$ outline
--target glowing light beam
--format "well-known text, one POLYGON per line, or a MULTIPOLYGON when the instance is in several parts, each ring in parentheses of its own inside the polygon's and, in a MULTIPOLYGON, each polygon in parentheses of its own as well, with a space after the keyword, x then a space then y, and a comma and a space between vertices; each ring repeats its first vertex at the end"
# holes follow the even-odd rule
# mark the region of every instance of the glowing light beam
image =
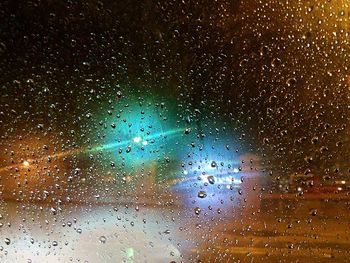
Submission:
MULTIPOLYGON (((67 151, 54 154, 45 156, 35 159, 37 161, 41 161, 45 160, 49 156, 52 158, 70 156, 68 155, 78 154, 86 152, 93 152, 112 149, 117 147, 124 146, 128 145, 130 142, 130 140, 126 140, 119 142, 111 143, 101 146, 86 149, 84 148, 80 148, 71 150, 67 150, 67 151)), ((182 128, 171 130, 170 130, 166 132, 163 132, 148 136, 144 138, 143 145, 147 145, 149 140, 159 137, 167 138, 167 136, 175 135, 178 134, 182 133, 186 129, 182 128)), ((19 164, 12 164, 14 165, 3 166, 5 167, 0 167, 0 172, 7 171, 13 168, 15 168, 19 166, 19 164)), ((25 167, 29 167, 31 160, 27 160, 22 163, 25 167)))

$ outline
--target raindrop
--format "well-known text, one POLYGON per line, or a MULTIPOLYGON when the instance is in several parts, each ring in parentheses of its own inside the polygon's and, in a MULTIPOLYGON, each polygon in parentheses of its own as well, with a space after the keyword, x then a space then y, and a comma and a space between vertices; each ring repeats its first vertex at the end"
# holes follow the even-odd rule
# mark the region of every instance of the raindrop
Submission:
POLYGON ((313 216, 316 216, 317 214, 317 209, 312 209, 310 214, 313 216))
POLYGON ((207 195, 205 191, 199 191, 198 193, 198 197, 201 198, 205 198, 207 195))
POLYGON ((298 81, 294 78, 289 78, 286 82, 286 83, 288 86, 289 87, 294 86, 297 82, 298 81))
POLYGON ((281 65, 281 59, 278 58, 274 58, 271 63, 271 66, 274 67, 279 67, 277 66, 281 65))
POLYGON ((100 236, 99 239, 100 243, 105 244, 107 239, 105 236, 100 236))
POLYGON ((214 176, 208 176, 207 178, 209 183, 212 184, 216 183, 215 182, 215 180, 214 176))
POLYGON ((57 210, 54 208, 52 206, 50 210, 53 215, 56 215, 57 214, 57 210))
POLYGON ((198 207, 197 206, 194 210, 196 215, 199 215, 201 211, 202 210, 198 207))

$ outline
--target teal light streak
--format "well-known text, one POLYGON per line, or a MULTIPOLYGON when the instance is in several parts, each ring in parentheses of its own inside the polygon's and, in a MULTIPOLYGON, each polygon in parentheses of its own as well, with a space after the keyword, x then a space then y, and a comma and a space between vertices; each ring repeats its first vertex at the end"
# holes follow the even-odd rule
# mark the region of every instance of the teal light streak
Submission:
MULTIPOLYGON (((117 147, 129 145, 133 143, 132 139, 128 139, 130 140, 126 140, 118 142, 111 143, 96 147, 92 148, 87 150, 87 152, 93 152, 106 150, 113 149, 117 147)), ((179 135, 179 134, 184 132, 185 129, 184 128, 180 128, 178 129, 170 130, 165 132, 155 133, 157 134, 147 136, 142 139, 148 141, 150 141, 149 140, 160 137, 164 137, 174 135, 179 135)))

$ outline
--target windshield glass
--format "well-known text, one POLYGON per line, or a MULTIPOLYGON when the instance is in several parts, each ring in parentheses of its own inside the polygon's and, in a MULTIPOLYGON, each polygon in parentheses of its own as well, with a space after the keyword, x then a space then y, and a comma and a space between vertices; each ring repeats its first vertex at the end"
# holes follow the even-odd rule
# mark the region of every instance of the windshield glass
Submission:
POLYGON ((0 1, 0 262, 130 262, 349 262, 350 129, 349 2, 345 0, 268 1, 264 0, 219 0, 119 1, 115 0, 55 1, 44 0, 22 1, 0 1))

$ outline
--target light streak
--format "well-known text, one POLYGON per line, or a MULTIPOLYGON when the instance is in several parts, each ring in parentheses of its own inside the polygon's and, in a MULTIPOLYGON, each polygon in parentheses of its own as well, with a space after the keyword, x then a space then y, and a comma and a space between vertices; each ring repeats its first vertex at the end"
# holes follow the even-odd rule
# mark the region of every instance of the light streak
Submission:
MULTIPOLYGON (((119 142, 111 143, 100 146, 84 148, 80 148, 69 150, 63 152, 57 153, 51 154, 53 155, 48 155, 34 159, 29 159, 23 162, 22 165, 26 167, 30 164, 34 164, 44 160, 48 158, 48 157, 55 158, 65 157, 70 155, 102 151, 129 145, 131 141, 130 140, 124 140, 119 142)), ((144 139, 144 143, 149 141, 156 138, 166 138, 173 135, 178 135, 184 131, 184 128, 180 128, 176 129, 163 132, 157 133, 153 135, 147 136, 144 139)), ((4 167, 0 167, 0 172, 8 171, 14 168, 20 168, 21 164, 12 164, 4 167)))

